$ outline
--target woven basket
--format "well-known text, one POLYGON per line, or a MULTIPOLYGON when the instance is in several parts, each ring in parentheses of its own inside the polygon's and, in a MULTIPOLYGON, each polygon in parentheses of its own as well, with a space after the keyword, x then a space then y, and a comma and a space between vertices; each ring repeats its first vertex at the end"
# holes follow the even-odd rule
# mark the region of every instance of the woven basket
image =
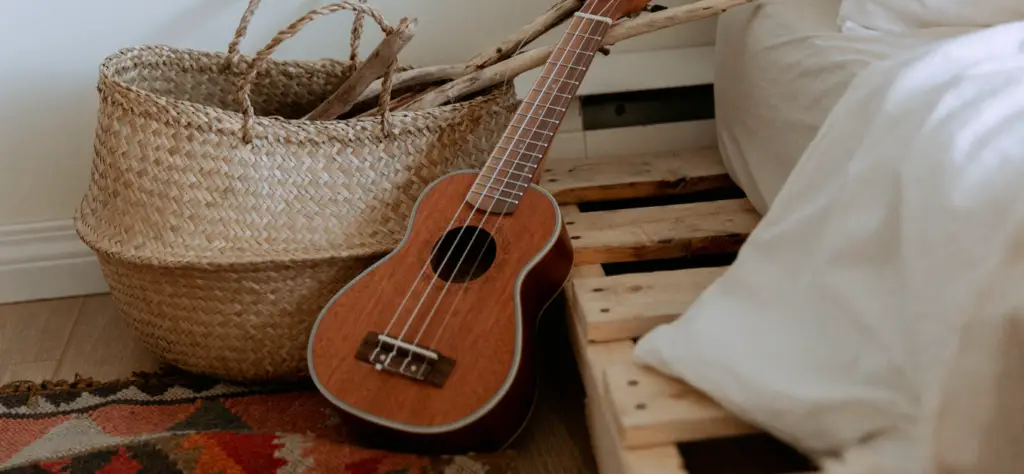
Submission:
POLYGON ((171 363, 191 371, 234 380, 292 379, 306 375, 305 350, 314 318, 336 291, 401 241, 414 202, 430 182, 453 170, 481 167, 515 112, 515 95, 511 86, 500 86, 466 101, 422 111, 388 113, 389 84, 383 87, 380 116, 345 120, 315 121, 298 119, 332 94, 353 71, 353 61, 273 60, 273 49, 315 18, 344 9, 373 18, 387 33, 392 31, 376 11, 360 3, 338 2, 313 11, 286 28, 254 57, 242 57, 236 48, 259 1, 252 1, 226 54, 146 45, 119 51, 102 62, 98 86, 100 102, 91 181, 74 218, 80 238, 96 252, 113 298, 128 324, 154 353, 171 363))

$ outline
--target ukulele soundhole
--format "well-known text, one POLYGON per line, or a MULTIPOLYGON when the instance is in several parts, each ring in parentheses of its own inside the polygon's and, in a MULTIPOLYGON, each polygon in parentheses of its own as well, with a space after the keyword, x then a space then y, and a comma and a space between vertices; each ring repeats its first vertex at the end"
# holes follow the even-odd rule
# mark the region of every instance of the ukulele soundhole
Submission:
POLYGON ((464 283, 477 279, 486 273, 494 263, 497 251, 497 246, 494 238, 487 230, 474 226, 465 226, 452 229, 445 233, 434 246, 433 252, 430 263, 432 269, 442 281, 457 283, 464 283))

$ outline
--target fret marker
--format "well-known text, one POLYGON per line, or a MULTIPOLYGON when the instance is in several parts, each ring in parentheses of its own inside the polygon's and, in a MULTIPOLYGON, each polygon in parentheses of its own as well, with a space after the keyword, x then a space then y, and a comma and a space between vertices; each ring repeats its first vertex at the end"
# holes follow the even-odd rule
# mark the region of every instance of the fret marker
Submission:
POLYGON ((573 15, 583 18, 597 21, 604 22, 610 25, 614 23, 612 19, 607 17, 580 12, 577 12, 573 15))

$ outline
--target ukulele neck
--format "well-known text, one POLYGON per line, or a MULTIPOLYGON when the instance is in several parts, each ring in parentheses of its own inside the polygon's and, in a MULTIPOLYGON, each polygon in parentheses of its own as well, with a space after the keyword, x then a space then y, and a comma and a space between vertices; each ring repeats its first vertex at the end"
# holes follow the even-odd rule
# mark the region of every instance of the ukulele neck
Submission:
POLYGON ((514 115, 504 134, 481 171, 468 197, 470 203, 487 212, 508 213, 513 211, 531 183, 536 183, 548 149, 554 138, 569 106, 611 26, 611 20, 594 11, 592 6, 587 6, 571 18, 567 31, 555 47, 540 75, 514 115))

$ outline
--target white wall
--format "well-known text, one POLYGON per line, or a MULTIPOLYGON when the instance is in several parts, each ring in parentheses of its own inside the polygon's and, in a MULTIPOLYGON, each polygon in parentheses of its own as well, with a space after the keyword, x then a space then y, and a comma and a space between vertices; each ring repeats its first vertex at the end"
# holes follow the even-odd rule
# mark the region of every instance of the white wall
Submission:
MULTIPOLYGON (((0 225, 68 218, 84 191, 88 175, 96 100, 95 89, 97 66, 105 56, 124 46, 151 43, 224 51, 248 0, 50 0, 44 1, 0 0, 0 65, 0 202, 0 225)), ((404 15, 420 18, 418 35, 403 54, 404 61, 419 64, 460 62, 512 32, 547 8, 554 0, 370 0, 393 25, 404 15)), ((278 56, 299 58, 346 57, 351 13, 343 12, 316 22, 280 48, 278 56)), ((326 3, 322 0, 264 0, 242 49, 251 54, 264 44, 276 31, 310 9, 326 3)), ((706 42, 712 23, 704 22, 697 27, 677 28, 617 45, 616 51, 642 50, 706 42)), ((362 54, 368 53, 380 38, 380 33, 367 24, 362 54)))
MULTIPOLYGON (((0 0, 0 89, 0 287, 4 282, 4 269, 34 261, 23 249, 34 244, 37 227, 49 235, 68 231, 69 220, 85 189, 89 174, 95 116, 97 68, 102 59, 122 47, 143 44, 165 44, 209 50, 225 50, 248 0, 0 0)), ((368 0, 394 25, 403 15, 419 18, 417 36, 402 54, 403 62, 421 65, 462 62, 538 16, 556 0, 368 0)), ((712 44, 715 21, 711 19, 651 34, 616 45, 612 56, 600 58, 583 86, 601 84, 600 91, 672 84, 678 74, 706 75, 708 71, 676 63, 692 56, 637 56, 630 53, 712 44)), ((347 58, 351 13, 341 12, 313 23, 279 49, 276 56, 291 58, 347 58)), ((264 45, 278 30, 311 9, 326 4, 328 0, 263 0, 242 49, 251 54, 264 45)), ((366 24, 362 52, 364 57, 382 37, 374 24, 366 24)), ((671 7, 692 0, 665 0, 658 3, 671 7)), ((561 30, 543 37, 541 43, 550 42, 561 30)), ((533 78, 525 74, 517 82, 522 86, 533 78)), ((75 242, 64 242, 69 252, 75 242)))

